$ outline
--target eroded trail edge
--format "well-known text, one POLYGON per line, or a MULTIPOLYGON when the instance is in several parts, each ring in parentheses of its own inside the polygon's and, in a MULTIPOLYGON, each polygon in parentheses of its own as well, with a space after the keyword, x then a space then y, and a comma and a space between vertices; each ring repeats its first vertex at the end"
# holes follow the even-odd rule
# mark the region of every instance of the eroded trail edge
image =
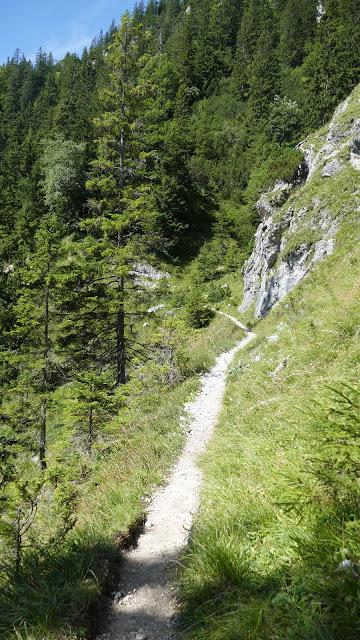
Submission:
POLYGON ((219 356, 211 370, 201 377, 201 388, 195 400, 184 406, 188 416, 188 434, 183 452, 175 465, 165 486, 157 490, 150 504, 145 531, 139 538, 138 546, 125 554, 119 589, 109 614, 105 633, 97 638, 104 640, 169 640, 175 638, 177 607, 171 576, 172 569, 180 553, 187 544, 194 515, 198 508, 202 476, 197 464, 198 458, 205 450, 214 430, 221 410, 226 383, 226 372, 236 353, 247 345, 255 336, 234 317, 221 313, 245 331, 247 335, 235 347, 219 356))

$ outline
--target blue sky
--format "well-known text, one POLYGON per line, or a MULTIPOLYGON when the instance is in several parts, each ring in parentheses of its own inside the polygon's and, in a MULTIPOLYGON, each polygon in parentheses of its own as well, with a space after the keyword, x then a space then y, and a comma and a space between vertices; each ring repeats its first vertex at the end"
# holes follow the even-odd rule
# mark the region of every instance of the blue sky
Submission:
POLYGON ((54 54, 55 60, 63 57, 67 51, 76 52, 81 52, 84 46, 89 45, 94 37, 99 34, 101 29, 106 30, 114 17, 117 23, 122 13, 127 9, 132 9, 135 0, 0 0, 0 62, 4 62, 18 47, 28 58, 33 58, 37 50, 41 47, 45 50, 54 54))

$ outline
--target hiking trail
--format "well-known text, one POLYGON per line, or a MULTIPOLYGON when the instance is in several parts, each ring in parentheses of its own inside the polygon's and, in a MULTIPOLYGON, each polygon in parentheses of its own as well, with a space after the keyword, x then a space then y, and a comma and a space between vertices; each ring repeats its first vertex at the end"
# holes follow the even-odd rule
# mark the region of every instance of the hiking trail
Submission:
POLYGON ((177 605, 175 595, 175 588, 172 583, 171 572, 180 554, 187 544, 194 517, 198 509, 202 475, 197 465, 199 456, 205 451, 217 422, 221 409, 226 383, 226 374, 229 366, 237 352, 244 348, 255 336, 237 319, 223 312, 217 312, 229 319, 245 331, 247 335, 230 350, 221 354, 210 371, 204 374, 201 379, 201 388, 194 400, 186 404, 184 408, 187 418, 187 438, 185 446, 172 471, 165 485, 158 488, 150 503, 144 531, 140 536, 136 547, 125 553, 121 574, 121 580, 105 625, 105 632, 97 636, 97 640, 171 640, 176 638, 177 605))

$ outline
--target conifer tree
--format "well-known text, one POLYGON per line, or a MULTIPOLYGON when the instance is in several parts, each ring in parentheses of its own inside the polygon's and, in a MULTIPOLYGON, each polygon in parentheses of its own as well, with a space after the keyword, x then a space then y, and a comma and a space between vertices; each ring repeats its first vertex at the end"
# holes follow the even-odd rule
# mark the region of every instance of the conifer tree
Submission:
POLYGON ((94 276, 89 285, 90 289, 100 283, 104 288, 104 296, 101 302, 102 313, 109 323, 104 337, 105 354, 115 366, 116 372, 115 376, 117 385, 126 383, 127 377, 127 364, 130 351, 136 349, 128 333, 127 314, 136 313, 136 309, 130 307, 134 304, 132 271, 136 262, 148 251, 154 250, 156 242, 155 227, 156 213, 151 193, 152 166, 153 162, 151 153, 144 144, 144 133, 140 115, 144 97, 143 90, 139 84, 139 74, 146 48, 146 33, 141 25, 135 25, 130 16, 126 14, 110 48, 107 60, 109 79, 107 87, 101 92, 102 115, 94 121, 99 134, 97 141, 97 157, 92 163, 91 177, 87 185, 92 197, 89 203, 91 215, 83 222, 82 227, 87 233, 83 246, 94 265, 94 276))
POLYGON ((237 43, 233 69, 233 77, 235 89, 242 98, 246 98, 248 93, 248 88, 250 73, 250 66, 253 59, 261 29, 260 11, 266 0, 246 0, 244 6, 243 13, 237 37, 237 43))
POLYGON ((87 453, 91 454, 94 443, 102 426, 111 416, 116 409, 117 405, 117 396, 112 393, 112 383, 111 378, 108 373, 99 373, 95 371, 81 373, 77 378, 76 382, 73 386, 74 400, 73 414, 76 420, 80 425, 81 430, 85 435, 87 453))
POLYGON ((16 324, 11 333, 15 356, 9 355, 9 364, 15 366, 19 372, 14 390, 14 394, 26 409, 29 423, 38 434, 38 455, 41 468, 46 469, 47 429, 50 395, 58 375, 54 353, 55 349, 54 333, 56 322, 54 307, 55 302, 56 264, 61 234, 60 228, 55 214, 48 214, 42 221, 35 238, 35 248, 18 274, 19 294, 14 310, 16 317, 16 324))
POLYGON ((304 65, 307 81, 307 116, 310 125, 315 126, 327 119, 336 105, 348 94, 359 80, 360 57, 358 44, 360 39, 360 0, 327 0, 324 5, 325 13, 319 22, 316 37, 309 47, 309 53, 304 65))
POLYGON ((288 0, 284 9, 281 15, 280 24, 280 38, 279 53, 281 63, 288 67, 295 67, 301 65, 306 54, 306 43, 313 38, 317 25, 316 20, 317 4, 317 0, 288 0))

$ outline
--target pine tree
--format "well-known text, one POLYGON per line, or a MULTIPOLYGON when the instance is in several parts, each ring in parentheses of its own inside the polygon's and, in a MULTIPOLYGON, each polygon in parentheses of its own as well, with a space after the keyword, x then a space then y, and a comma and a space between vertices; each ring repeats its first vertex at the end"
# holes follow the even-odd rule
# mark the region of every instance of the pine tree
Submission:
POLYGON ((235 52, 233 71, 233 79, 236 92, 243 98, 247 97, 250 72, 250 66, 254 56, 259 37, 261 33, 261 27, 260 12, 266 0, 246 0, 240 25, 237 37, 236 54, 235 52))
MULTIPOLYGON (((151 190, 153 157, 144 144, 144 133, 140 115, 144 97, 143 90, 138 81, 146 46, 146 33, 126 14, 110 48, 107 62, 109 70, 109 84, 101 93, 103 112, 95 122, 99 135, 97 142, 97 157, 92 163, 92 171, 88 186, 92 196, 89 202, 91 214, 81 225, 88 234, 82 246, 94 264, 94 276, 89 285, 90 291, 100 283, 104 288, 104 296, 100 304, 103 316, 107 317, 108 325, 104 330, 104 356, 116 366, 116 385, 125 383, 127 379, 127 366, 130 350, 137 350, 129 334, 128 314, 135 314, 137 310, 130 307, 135 304, 132 271, 137 260, 148 251, 154 250, 157 236, 154 232, 156 216, 151 190)), ((99 311, 97 299, 96 306, 99 311)))
POLYGON ((274 24, 269 15, 264 18, 264 28, 258 40, 250 68, 249 78, 248 82, 249 90, 248 96, 250 106, 254 114, 254 124, 267 115, 271 103, 279 90, 279 67, 276 48, 277 44, 276 32, 274 28, 274 24))
POLYGON ((54 333, 56 324, 55 303, 56 264, 61 234, 61 228, 54 214, 48 214, 42 221, 35 238, 35 248, 18 275, 19 294, 14 309, 16 324, 10 333, 14 349, 10 352, 8 366, 13 366, 18 369, 18 377, 13 392, 28 417, 29 428, 38 433, 38 455, 41 468, 46 469, 47 429, 50 395, 59 376, 55 355, 55 342, 54 333))
POLYGON ((358 42, 360 38, 360 0, 328 0, 325 4, 325 13, 319 23, 315 40, 309 45, 309 53, 303 65, 307 80, 307 116, 310 126, 315 126, 326 121, 337 104, 349 93, 359 80, 360 58, 358 42))
POLYGON ((72 412, 76 422, 80 424, 81 431, 85 434, 86 446, 87 453, 91 454, 94 443, 102 426, 110 419, 116 410, 118 404, 117 400, 117 396, 113 394, 112 380, 108 373, 99 373, 95 371, 93 372, 83 372, 77 377, 76 382, 72 388, 74 396, 74 406, 72 412))
POLYGON ((313 39, 316 29, 317 0, 288 0, 284 10, 281 15, 280 28, 280 37, 279 52, 280 60, 286 67, 295 67, 301 65, 306 55, 306 44, 313 39))

